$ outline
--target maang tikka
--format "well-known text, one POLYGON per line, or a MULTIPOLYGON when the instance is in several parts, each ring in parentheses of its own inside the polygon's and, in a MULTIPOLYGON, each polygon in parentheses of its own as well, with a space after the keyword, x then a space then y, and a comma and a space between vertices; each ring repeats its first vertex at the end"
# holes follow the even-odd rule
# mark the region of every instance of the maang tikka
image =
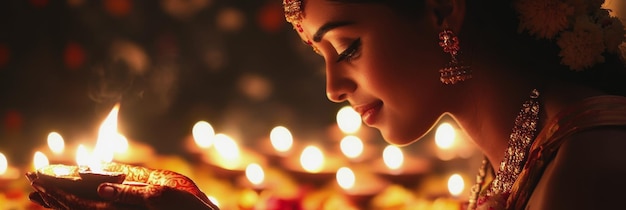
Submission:
MULTIPOLYGON (((304 17, 303 3, 302 0, 283 0, 283 7, 286 20, 293 25, 294 29, 299 33, 303 33, 304 31, 300 23, 304 17)), ((314 52, 321 55, 319 49, 315 47, 311 41, 312 40, 305 40, 304 43, 308 45, 313 47, 314 52)))
POLYGON ((443 49, 444 52, 450 54, 451 58, 450 62, 443 68, 439 69, 440 75, 440 81, 445 84, 452 84, 472 78, 472 74, 470 67, 464 64, 459 58, 461 54, 459 40, 452 30, 451 31, 444 22, 444 30, 440 32, 438 36, 440 41, 439 44, 443 49))

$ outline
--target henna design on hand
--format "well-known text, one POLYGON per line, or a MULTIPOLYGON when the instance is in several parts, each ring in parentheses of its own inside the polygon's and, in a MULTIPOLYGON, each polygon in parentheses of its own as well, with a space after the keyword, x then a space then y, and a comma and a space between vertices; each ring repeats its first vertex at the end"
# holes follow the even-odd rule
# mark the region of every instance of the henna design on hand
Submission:
POLYGON ((171 201, 171 196, 180 197, 184 200, 192 201, 198 198, 197 202, 191 202, 190 205, 194 205, 198 208, 220 209, 216 205, 212 203, 190 178, 179 173, 167 170, 156 169, 117 163, 105 163, 103 166, 104 171, 124 173, 126 177, 125 181, 142 183, 146 185, 128 184, 104 184, 115 186, 117 196, 109 201, 98 201, 82 198, 77 195, 71 194, 59 189, 47 185, 37 178, 37 174, 33 172, 26 173, 27 178, 36 191, 30 195, 31 199, 35 202, 45 207, 57 209, 134 209, 140 207, 154 209, 162 208, 159 203, 171 201), (164 195, 166 192, 169 196, 170 200, 162 200, 160 198, 169 197, 164 195))

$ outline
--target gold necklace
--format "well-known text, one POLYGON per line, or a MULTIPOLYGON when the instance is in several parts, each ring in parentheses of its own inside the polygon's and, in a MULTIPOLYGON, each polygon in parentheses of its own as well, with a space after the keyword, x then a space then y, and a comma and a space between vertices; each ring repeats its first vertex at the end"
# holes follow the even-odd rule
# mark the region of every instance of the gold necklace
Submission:
MULTIPOLYGON (((539 93, 535 88, 531 92, 530 99, 523 103, 520 111, 516 117, 514 126, 510 135, 507 148, 505 154, 498 171, 487 192, 488 195, 496 195, 510 192, 511 188, 517 179, 522 169, 530 147, 535 137, 539 113, 539 100, 538 102, 539 93)), ((485 180, 487 168, 489 161, 485 156, 477 175, 476 182, 471 189, 471 193, 468 208, 470 210, 476 209, 481 188, 485 180)))

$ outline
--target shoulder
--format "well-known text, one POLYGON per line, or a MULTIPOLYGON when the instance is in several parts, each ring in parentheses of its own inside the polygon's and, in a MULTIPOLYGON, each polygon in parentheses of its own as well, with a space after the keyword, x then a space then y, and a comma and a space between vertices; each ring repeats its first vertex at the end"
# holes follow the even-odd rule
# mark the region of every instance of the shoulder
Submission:
POLYGON ((542 186, 538 186, 534 193, 538 193, 542 195, 541 209, 607 209, 611 207, 624 206, 622 201, 626 196, 626 149, 626 127, 608 126, 586 130, 576 133, 568 137, 561 146, 556 156, 541 178, 542 186))

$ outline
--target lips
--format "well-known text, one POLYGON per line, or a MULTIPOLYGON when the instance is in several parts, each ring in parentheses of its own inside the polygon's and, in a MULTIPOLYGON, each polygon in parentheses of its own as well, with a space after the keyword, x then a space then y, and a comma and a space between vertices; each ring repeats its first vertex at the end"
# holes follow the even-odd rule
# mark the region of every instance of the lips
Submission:
POLYGON ((359 106, 354 106, 354 110, 360 114, 362 119, 364 123, 371 126, 371 125, 375 124, 376 120, 376 117, 379 112, 382 105, 382 101, 375 101, 375 102, 359 106))

